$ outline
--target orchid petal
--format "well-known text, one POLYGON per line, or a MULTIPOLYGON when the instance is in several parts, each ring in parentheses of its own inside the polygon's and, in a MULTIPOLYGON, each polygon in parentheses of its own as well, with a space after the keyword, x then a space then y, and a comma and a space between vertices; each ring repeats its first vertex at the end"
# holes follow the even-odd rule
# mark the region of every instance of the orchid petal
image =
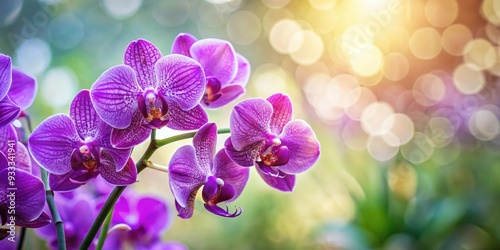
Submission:
POLYGON ((39 228, 47 225, 50 224, 51 220, 51 217, 46 213, 42 211, 41 215, 37 218, 34 220, 29 221, 21 220, 16 221, 16 226, 30 228, 39 228))
POLYGON ((174 40, 173 45, 172 43, 171 53, 174 54, 180 54, 189 57, 191 57, 190 50, 190 46, 198 40, 192 35, 187 33, 180 33, 174 40))
POLYGON ((270 128, 272 132, 278 135, 282 132, 286 124, 291 121, 293 111, 292 107, 292 103, 289 97, 284 94, 279 93, 271 96, 266 99, 273 107, 273 114, 270 123, 270 128))
POLYGON ((245 87, 249 80, 250 76, 251 69, 249 61, 246 58, 240 54, 236 53, 238 63, 238 67, 237 74, 233 80, 232 79, 232 84, 236 84, 245 87))
POLYGON ((6 157, 3 152, 0 151, 0 171, 8 169, 8 161, 6 157))
POLYGON ((190 196, 186 206, 184 207, 181 206, 176 199, 175 204, 176 209, 178 212, 178 216, 183 219, 188 219, 192 217, 194 210, 194 206, 195 194, 194 196, 190 196))
POLYGON ((175 102, 169 100, 168 105, 169 109, 167 115, 169 121, 166 127, 176 130, 190 130, 199 129, 200 127, 208 122, 208 116, 206 112, 201 105, 197 105, 193 108, 189 110, 184 110, 175 102))
POLYGON ((12 83, 8 95, 13 102, 17 105, 23 109, 27 109, 30 105, 31 106, 35 98, 37 91, 37 85, 36 81, 34 77, 16 68, 12 68, 12 83))
POLYGON ((6 126, 0 127, 0 152, 3 152, 7 157, 8 153, 8 150, 11 148, 17 149, 18 139, 17 134, 15 128, 11 125, 6 126))
POLYGON ((169 223, 169 212, 167 207, 165 203, 157 198, 151 197, 141 197, 137 203, 137 207, 139 210, 139 219, 138 224, 145 225, 145 235, 155 235, 163 231, 169 223))
POLYGON ((176 200, 180 206, 185 208, 188 204, 189 200, 194 199, 198 190, 206 181, 207 175, 199 166, 196 161, 195 149, 189 145, 181 147, 175 152, 170 161, 169 166, 169 180, 170 188, 176 200))
POLYGON ((123 129, 129 126, 131 122, 134 113, 138 108, 137 100, 138 96, 142 91, 136 81, 136 74, 134 70, 128 66, 124 65, 119 65, 109 69, 102 74, 91 87, 91 98, 95 109, 101 118, 107 123, 116 128, 123 129))
POLYGON ((224 86, 232 82, 237 73, 238 67, 238 62, 235 51, 229 42, 222 40, 208 38, 210 39, 203 39, 196 42, 191 46, 190 51, 192 58, 199 62, 203 68, 207 77, 214 77, 218 79, 223 87, 224 86))
POLYGON ((111 155, 105 153, 104 154, 105 150, 102 155, 101 162, 101 168, 100 166, 101 175, 106 181, 114 185, 120 186, 124 186, 132 184, 137 181, 137 169, 132 159, 130 158, 120 172, 116 171, 116 166, 111 155))
POLYGON ((235 212, 230 214, 229 209, 226 205, 226 209, 223 209, 214 204, 204 204, 204 207, 210 212, 216 215, 223 216, 221 217, 233 218, 238 216, 242 213, 242 209, 237 207, 235 208, 235 212))
POLYGON ((233 101, 240 96, 245 93, 245 88, 239 85, 228 85, 224 87, 223 87, 219 93, 220 97, 214 101, 208 102, 209 103, 201 102, 202 103, 204 107, 213 109, 221 107, 233 101))
MULTIPOLYGON (((42 181, 29 173, 22 170, 16 169, 15 172, 16 181, 10 186, 11 182, 4 181, 0 182, 0 190, 5 190, 6 192, 1 202, 8 202, 10 196, 12 193, 16 203, 15 209, 16 217, 25 221, 31 221, 39 217, 43 210, 45 203, 45 190, 42 181), (15 188, 15 191, 8 191, 9 188, 15 188)), ((0 180, 8 180, 9 175, 10 177, 9 171, 4 170, 0 172, 0 180)), ((5 203, 1 206, 8 207, 5 203)))
POLYGON ((17 168, 25 171, 32 174, 31 159, 28 149, 21 143, 17 143, 16 156, 15 155, 16 166, 17 168))
POLYGON ((293 191, 295 184, 295 175, 292 175, 284 174, 284 176, 278 176, 266 174, 259 168, 261 167, 256 167, 257 171, 264 181, 270 186, 278 190, 285 192, 289 192, 293 191))
POLYGON ((285 165, 279 166, 280 170, 288 174, 298 174, 310 168, 318 160, 320 153, 320 146, 315 134, 311 127, 305 122, 301 120, 293 120, 284 127, 283 132, 280 137, 283 146, 287 146, 290 153, 290 157, 288 161, 285 165))
POLYGON ((196 133, 193 139, 193 145, 195 149, 197 162, 202 171, 208 175, 210 175, 212 171, 213 161, 215 154, 217 138, 217 127, 215 123, 207 123, 200 128, 196 133))
POLYGON ((249 178, 249 168, 242 167, 237 164, 231 160, 222 148, 215 157, 214 162, 214 176, 223 180, 225 184, 223 186, 230 185, 234 189, 234 193, 229 201, 236 200, 242 192, 249 178))
POLYGON ((84 140, 89 137, 92 138, 96 137, 101 122, 102 122, 100 118, 92 105, 90 94, 89 90, 82 90, 75 96, 70 106, 70 116, 73 120, 75 124, 76 129, 79 134, 81 139, 84 140))
POLYGON ((11 123, 13 121, 18 117, 21 111, 21 108, 14 103, 14 101, 13 103, 7 95, 6 97, 0 100, 0 127, 4 126, 11 123))
POLYGON ((84 170, 77 170, 75 171, 71 171, 65 174, 60 175, 50 174, 49 175, 49 185, 52 191, 70 191, 75 189, 83 185, 82 183, 78 183, 71 180, 78 178, 76 177, 82 174, 83 173, 84 174, 87 172, 84 170))
POLYGON ((206 182, 203 187, 202 192, 202 197, 205 203, 209 203, 217 194, 219 188, 219 184, 217 182, 216 177, 212 176, 209 176, 206 182))
POLYGON ((138 84, 144 89, 148 87, 156 88, 157 84, 156 79, 154 68, 155 63, 162 57, 161 53, 157 47, 152 43, 146 40, 142 39, 138 39, 137 41, 134 41, 129 44, 125 51, 124 58, 124 64, 129 66, 136 71, 138 84))
POLYGON ((12 65, 11 58, 8 56, 1 54, 0 55, 0 100, 4 98, 7 94, 11 86, 12 78, 12 65))
POLYGON ((252 98, 241 102, 235 106, 231 114, 230 119, 231 140, 232 144, 237 151, 241 150, 245 147, 256 142, 268 139, 269 125, 273 110, 271 104, 264 99, 256 98, 252 98))
POLYGON ((142 122, 144 121, 144 118, 138 109, 137 109, 132 118, 130 126, 124 129, 119 129, 113 128, 111 134, 111 143, 115 148, 126 149, 133 147, 145 141, 150 135, 152 129, 142 126, 142 122))
POLYGON ((72 120, 69 116, 62 114, 58 114, 50 117, 44 121, 34 130, 29 139, 28 147, 34 159, 43 167, 53 174, 65 174, 71 170, 71 155, 77 146, 80 140, 72 120))
POLYGON ((166 97, 167 100, 172 100, 178 103, 181 108, 185 110, 194 108, 200 101, 204 93, 206 80, 204 72, 199 63, 190 58, 180 55, 174 54, 165 56, 156 63, 155 68, 159 85, 158 86, 159 92, 166 97))

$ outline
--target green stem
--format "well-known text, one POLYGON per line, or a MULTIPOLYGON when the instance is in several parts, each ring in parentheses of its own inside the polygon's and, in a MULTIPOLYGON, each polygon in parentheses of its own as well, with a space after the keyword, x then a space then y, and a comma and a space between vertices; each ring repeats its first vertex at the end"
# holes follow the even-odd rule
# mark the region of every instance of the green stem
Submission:
POLYGON ((64 229, 64 225, 62 220, 57 209, 54 198, 54 193, 50 188, 48 184, 48 175, 47 171, 43 168, 41 168, 40 167, 42 180, 45 186, 46 190, 46 197, 47 203, 49 207, 56 229, 58 244, 58 249, 61 250, 66 250, 66 245, 64 229))
POLYGON ((107 236, 108 235, 108 231, 111 221, 113 214, 113 212, 114 208, 111 208, 104 222, 103 227, 100 234, 98 243, 96 249, 97 250, 102 250, 104 244, 107 236))
MULTIPOLYGON (((110 211, 121 194, 127 186, 116 186, 110 194, 101 210, 99 212, 90 229, 84 239, 80 247, 80 250, 88 249, 109 212, 110 211)), ((178 135, 174 136, 164 139, 160 140, 156 140, 156 130, 152 130, 151 136, 151 140, 144 154, 136 164, 136 166, 138 173, 147 168, 147 166, 145 163, 153 154, 157 149, 170 143, 185 139, 193 138, 196 132, 191 132, 178 135)), ((218 130, 218 134, 225 134, 230 133, 230 128, 223 128, 218 130)))
POLYGON ((24 227, 22 227, 20 233, 18 246, 17 244, 17 250, 22 250, 25 237, 26 233, 26 228, 24 227))

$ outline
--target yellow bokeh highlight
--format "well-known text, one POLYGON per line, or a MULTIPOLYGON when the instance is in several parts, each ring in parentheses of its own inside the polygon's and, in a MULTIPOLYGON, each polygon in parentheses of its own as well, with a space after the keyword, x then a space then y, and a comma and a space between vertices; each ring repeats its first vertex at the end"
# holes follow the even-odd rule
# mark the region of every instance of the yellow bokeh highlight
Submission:
POLYGON ((473 39, 473 34, 469 28, 462 24, 454 24, 447 27, 444 31, 442 35, 442 45, 444 50, 448 53, 455 56, 459 56, 464 54, 464 49, 469 42, 473 39))
POLYGON ((440 53, 442 49, 441 42, 441 37, 435 28, 425 27, 426 28, 421 28, 415 31, 412 35, 410 39, 410 49, 413 54, 418 58, 426 60, 432 59, 436 57, 440 53))
POLYGON ((355 53, 350 56, 350 61, 353 71, 360 76, 369 77, 374 75, 381 70, 384 62, 382 53, 377 47, 372 45, 368 45, 361 49, 360 53, 355 53))
POLYGON ((461 64, 454 70, 453 75, 454 84, 459 91, 464 94, 475 94, 482 90, 486 83, 486 80, 483 72, 474 67, 467 64, 461 64))
POLYGON ((464 50, 465 54, 464 55, 464 61, 471 66, 476 67, 481 70, 487 69, 493 66, 497 59, 497 54, 492 44, 488 41, 484 39, 475 39, 467 44, 464 50))
POLYGON ((454 22, 458 15, 458 3, 454 0, 428 0, 425 6, 425 15, 430 24, 436 27, 444 27, 448 26, 454 22))

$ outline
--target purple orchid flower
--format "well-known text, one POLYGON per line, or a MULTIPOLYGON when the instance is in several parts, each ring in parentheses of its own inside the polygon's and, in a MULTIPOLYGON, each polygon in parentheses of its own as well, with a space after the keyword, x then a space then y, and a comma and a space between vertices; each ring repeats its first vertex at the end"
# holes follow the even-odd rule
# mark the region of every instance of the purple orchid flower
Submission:
POLYGON ((198 40, 193 36, 185 33, 180 33, 174 40, 171 51, 174 54, 181 54, 192 58, 199 62, 205 71, 206 77, 206 88, 201 103, 204 107, 211 108, 217 108, 229 103, 245 93, 245 88, 250 76, 250 65, 247 59, 240 54, 236 53, 231 44, 226 41, 213 38, 198 40))
POLYGON ((111 146, 110 139, 112 128, 99 118, 91 103, 89 90, 82 90, 74 98, 70 107, 70 116, 63 114, 56 114, 43 121, 33 132, 29 140, 29 149, 33 157, 39 164, 50 172, 49 183, 52 189, 58 191, 67 191, 79 187, 100 174, 105 180, 114 185, 128 185, 136 182, 137 171, 133 162, 129 157, 132 149, 116 149, 111 146))
POLYGON ((20 116, 24 115, 23 110, 27 109, 33 103, 37 89, 36 79, 16 68, 12 67, 11 58, 8 56, 0 54, 0 127, 7 125, 20 116))
MULTIPOLYGON (((115 205, 111 222, 111 228, 108 236, 105 242, 104 249, 135 249, 139 250, 156 249, 186 249, 182 244, 174 242, 162 242, 161 235, 170 227, 171 218, 169 209, 166 205, 165 201, 156 197, 150 196, 140 196, 134 192, 128 191, 121 196, 115 205)), ((103 205, 102 203, 98 208, 103 205)))
POLYGON ((229 213, 228 206, 225 210, 216 205, 221 202, 227 202, 235 200, 242 192, 248 180, 249 176, 248 168, 244 168, 231 161, 223 149, 215 155, 215 151, 217 135, 217 126, 213 123, 209 123, 200 128, 193 139, 193 146, 187 145, 180 148, 174 153, 169 164, 169 181, 171 190, 175 198, 175 205, 180 217, 184 219, 190 218, 193 213, 195 199, 198 189, 203 185, 202 195, 205 208, 212 213, 225 217, 235 217, 241 214, 241 209, 237 207, 235 213, 229 213))
MULTIPOLYGON (((91 227, 93 221, 96 217, 96 205, 92 196, 87 192, 82 189, 77 189, 70 192, 59 193, 55 193, 55 202, 61 218, 64 222, 64 230, 67 249, 78 249, 82 242, 86 234, 91 227)), ((54 223, 41 228, 35 229, 35 233, 46 242, 47 249, 58 249, 58 242, 56 229, 54 223)), ((89 249, 95 249, 96 245, 96 240, 91 245, 89 249)), ((48 205, 44 210, 49 211, 48 205)))
POLYGON ((205 85, 205 76, 199 63, 187 57, 176 55, 169 55, 162 57, 161 53, 155 45, 145 40, 140 39, 129 43, 124 55, 124 64, 113 67, 103 73, 91 88, 91 95, 94 106, 100 117, 114 128, 111 135, 111 142, 113 146, 120 148, 130 148, 148 139, 152 129, 158 129, 166 126, 172 129, 181 130, 190 130, 197 129, 207 122, 208 118, 204 109, 198 104, 202 98, 205 85))
POLYGON ((41 227, 50 223, 50 219, 47 214, 42 211, 45 203, 45 191, 44 186, 41 180, 30 173, 16 166, 18 164, 16 151, 19 147, 15 130, 11 125, 0 128, 0 213, 1 225, 6 226, 9 231, 11 226, 17 226, 33 228, 41 227))
POLYGON ((291 120, 292 114, 292 104, 290 98, 283 94, 275 94, 266 99, 256 98, 248 99, 236 105, 233 110, 230 119, 231 136, 225 141, 226 152, 231 159, 242 166, 256 166, 259 174, 270 186, 282 191, 292 191, 295 184, 295 175, 309 169, 318 159, 320 152, 320 146, 314 132, 308 124, 301 120, 291 120))

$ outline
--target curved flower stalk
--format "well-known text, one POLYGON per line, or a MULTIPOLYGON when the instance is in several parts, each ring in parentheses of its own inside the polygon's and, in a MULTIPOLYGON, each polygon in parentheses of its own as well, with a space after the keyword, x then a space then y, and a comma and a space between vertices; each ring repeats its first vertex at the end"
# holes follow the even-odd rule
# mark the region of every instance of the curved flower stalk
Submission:
POLYGON ((91 89, 91 97, 95 108, 100 117, 114 128, 111 134, 111 142, 114 147, 121 148, 129 148, 139 144, 148 138, 152 129, 158 129, 165 126, 178 130, 190 130, 197 129, 207 122, 208 118, 204 109, 198 104, 202 97, 205 86, 205 76, 202 68, 199 63, 190 58, 178 55, 171 55, 163 56, 156 46, 148 41, 140 39, 130 43, 125 51, 124 64, 113 67, 102 74, 93 85, 91 89))
POLYGON ((292 191, 295 184, 295 175, 309 169, 318 159, 320 152, 320 146, 315 134, 309 125, 302 120, 292 120, 292 104, 290 98, 283 94, 275 94, 266 99, 256 98, 248 99, 236 105, 231 114, 230 120, 231 136, 225 141, 226 152, 231 159, 242 166, 256 166, 259 174, 267 184, 281 191, 292 191))
POLYGON ((206 75, 206 89, 200 104, 207 108, 217 108, 226 105, 245 93, 245 87, 249 79, 250 73, 250 64, 246 58, 240 54, 236 53, 231 44, 227 41, 211 38, 198 40, 190 34, 185 33, 181 33, 174 40, 171 51, 174 54, 181 54, 192 58, 199 62, 203 68, 206 75))
MULTIPOLYGON (((115 205, 113 212, 113 216, 111 220, 111 229, 108 233, 103 249, 136 249, 140 250, 155 249, 168 249, 177 250, 186 249, 181 243, 173 242, 162 242, 161 235, 169 228, 171 221, 171 216, 169 208, 164 200, 158 198, 153 196, 141 196, 132 191, 128 191, 123 193, 115 205)), ((102 204, 97 207, 102 207, 102 204)))
POLYGON ((111 184, 118 185, 128 185, 136 182, 137 171, 133 162, 129 157, 132 149, 116 149, 111 146, 110 139, 112 128, 99 118, 91 103, 88 90, 82 90, 74 98, 70 107, 70 116, 63 114, 56 114, 43 121, 33 132, 29 139, 29 148, 34 159, 44 168, 50 172, 49 181, 51 189, 57 191, 68 191, 80 186, 99 175, 111 184))
POLYGON ((33 77, 14 67, 12 67, 11 58, 8 56, 0 54, 0 127, 6 126, 20 116, 24 115, 23 110, 27 109, 33 103, 37 89, 36 81, 33 77))
POLYGON ((175 205, 180 217, 184 219, 190 218, 193 213, 195 198, 200 187, 203 186, 202 194, 205 208, 212 213, 224 217, 235 217, 241 214, 241 209, 237 207, 235 213, 230 213, 228 207, 224 209, 217 205, 221 202, 227 202, 235 200, 242 192, 248 180, 249 176, 248 168, 244 168, 231 161, 223 149, 216 154, 215 153, 217 130, 215 123, 208 123, 198 130, 193 139, 193 146, 187 145, 180 148, 174 153, 169 164, 169 178, 170 188, 175 198, 175 205))
POLYGON ((16 167, 15 162, 17 164, 15 151, 23 146, 17 142, 17 136, 14 128, 10 125, 0 128, 0 218, 2 226, 8 226, 12 223, 16 226, 34 228, 40 227, 50 223, 50 219, 47 214, 42 211, 45 203, 45 190, 42 181, 30 173, 25 167, 21 168, 16 167), (14 206, 10 203, 14 199, 14 206))

